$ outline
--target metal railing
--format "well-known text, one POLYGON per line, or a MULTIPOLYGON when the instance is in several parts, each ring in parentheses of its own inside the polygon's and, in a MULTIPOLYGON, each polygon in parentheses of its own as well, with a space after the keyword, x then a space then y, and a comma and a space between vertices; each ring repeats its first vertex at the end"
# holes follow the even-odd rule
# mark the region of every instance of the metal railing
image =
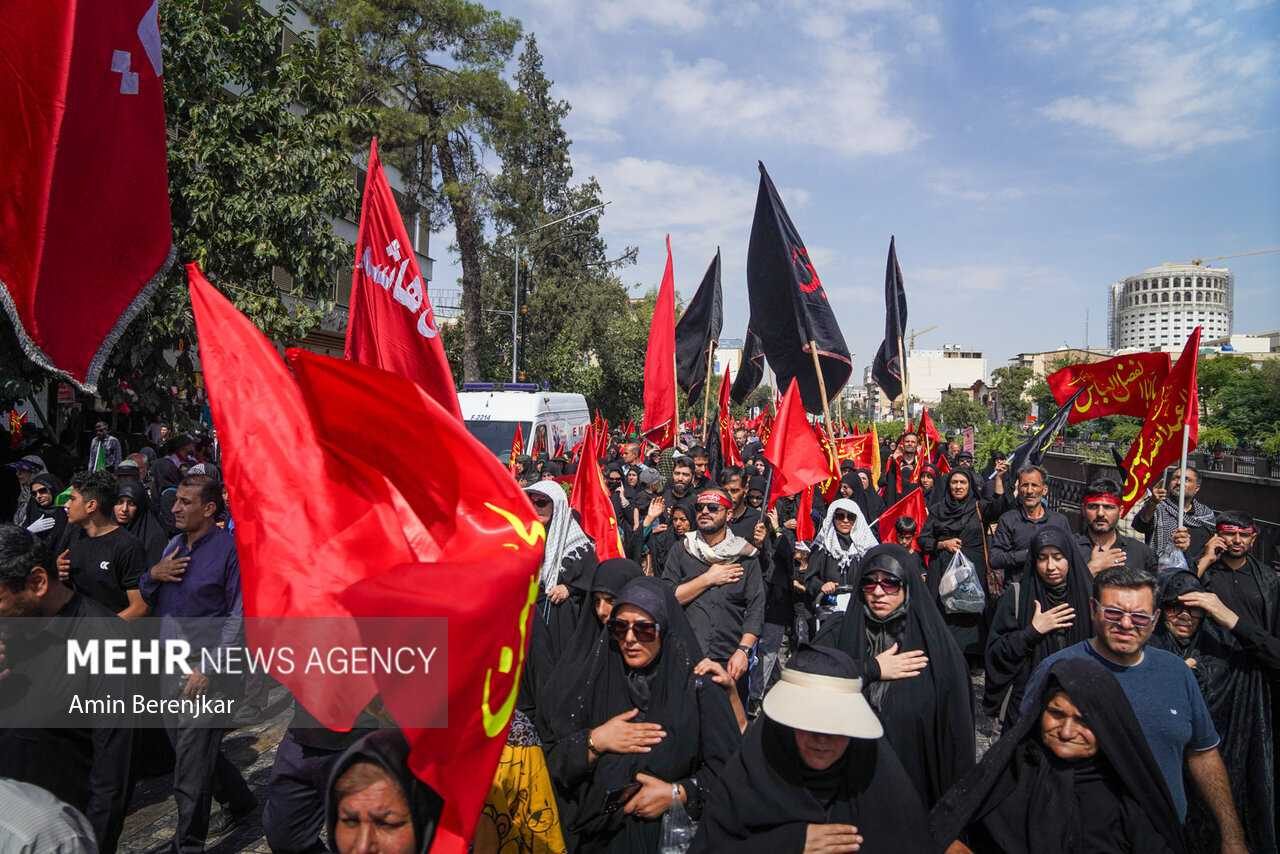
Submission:
MULTIPOLYGON (((1188 462, 1198 470, 1219 472, 1264 478, 1280 479, 1280 458, 1260 455, 1216 453, 1212 450, 1198 450, 1188 455, 1188 462)), ((1112 447, 1124 457, 1129 448, 1128 443, 1117 443, 1105 440, 1099 441, 1069 440, 1055 443, 1052 452, 1085 456, 1109 453, 1112 447)))

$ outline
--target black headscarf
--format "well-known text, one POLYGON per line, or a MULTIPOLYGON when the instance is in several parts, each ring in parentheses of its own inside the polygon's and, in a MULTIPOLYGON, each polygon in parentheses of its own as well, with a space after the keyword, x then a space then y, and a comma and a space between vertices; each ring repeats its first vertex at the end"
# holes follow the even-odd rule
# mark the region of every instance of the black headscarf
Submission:
POLYGON ((970 681, 967 664, 939 611, 930 600, 919 574, 909 569, 917 564, 909 551, 896 544, 882 544, 866 552, 857 571, 854 586, 857 593, 843 617, 828 621, 817 640, 845 651, 855 662, 862 674, 879 675, 875 656, 896 641, 899 653, 922 649, 928 658, 928 667, 914 678, 884 682, 876 679, 867 684, 867 696, 882 720, 887 737, 927 807, 936 802, 951 785, 973 766, 976 746, 970 681), (903 607, 884 622, 871 617, 860 592, 862 579, 872 571, 883 571, 904 580, 906 598, 903 607))
POLYGON ((934 838, 946 846, 968 830, 979 854, 989 850, 1020 854, 1054 854, 1083 851, 1185 852, 1180 825, 1170 793, 1125 694, 1113 675, 1090 659, 1064 658, 1053 664, 1036 708, 1040 712, 1060 689, 1083 714, 1099 743, 1096 757, 1071 764, 1058 759, 1041 741, 1040 714, 1024 716, 985 756, 982 763, 947 793, 930 814, 934 838), (1128 847, 1116 844, 1115 833, 1122 828, 1128 847))
POLYGON ((552 742, 548 751, 549 768, 561 794, 570 837, 580 843, 580 850, 619 850, 651 852, 658 848, 660 823, 629 816, 619 811, 607 815, 603 809, 609 791, 626 787, 640 771, 674 783, 694 773, 704 760, 709 739, 724 740, 724 734, 704 732, 698 703, 723 703, 723 726, 737 742, 737 728, 722 691, 717 686, 704 691, 698 687, 692 669, 703 657, 697 639, 674 595, 674 589, 657 578, 643 577, 630 581, 615 599, 614 612, 629 604, 647 612, 659 626, 660 651, 653 661, 641 670, 634 670, 625 663, 618 644, 602 630, 586 661, 572 668, 558 668, 546 695, 554 710, 551 716, 552 742), (581 733, 633 708, 641 709, 634 721, 662 723, 667 736, 645 754, 603 754, 586 776, 569 780, 578 757, 565 755, 565 751, 586 751, 581 733))
POLYGON ((54 520, 54 527, 37 535, 43 542, 51 546, 59 542, 67 524, 66 508, 55 506, 57 496, 64 490, 64 484, 55 474, 45 472, 32 477, 31 484, 41 484, 50 490, 53 499, 48 507, 41 507, 33 494, 29 499, 23 528, 42 518, 50 518, 54 520))
MULTIPOLYGON (((1151 642, 1158 647, 1175 653, 1184 659, 1196 659, 1199 664, 1201 648, 1206 638, 1206 627, 1207 617, 1203 617, 1200 626, 1191 638, 1184 640, 1177 637, 1169 630, 1163 614, 1161 614, 1151 642)), ((1204 587, 1198 576, 1188 570, 1180 570, 1168 574, 1161 580, 1159 602, 1160 607, 1177 603, 1178 597, 1186 593, 1204 591, 1204 587)), ((1197 672, 1197 682, 1204 681, 1200 678, 1202 674, 1197 672)))
MULTIPOLYGON (((862 854, 928 851, 935 849, 927 830, 927 813, 887 739, 850 739, 844 755, 826 770, 816 771, 802 761, 795 743, 795 730, 762 715, 748 730, 741 751, 727 764, 708 801, 691 853, 729 851, 765 854, 803 850, 808 824, 842 823, 856 826, 863 837, 862 854)), ((839 649, 802 646, 787 666, 808 673, 855 679, 858 666, 839 649)))
POLYGON ((941 494, 938 493, 939 484, 935 481, 934 493, 939 496, 929 508, 929 517, 942 529, 953 532, 961 530, 970 516, 976 512, 978 491, 973 472, 961 469, 951 471, 941 485, 941 494), (956 500, 951 494, 950 483, 957 478, 963 478, 969 481, 968 495, 962 500, 956 500))
MULTIPOLYGON (((1040 638, 1031 648, 1030 655, 1017 663, 1003 661, 992 655, 992 644, 987 646, 984 706, 993 715, 999 708, 1006 692, 1017 679, 1025 680, 1040 661, 1061 649, 1092 637, 1092 625, 1089 614, 1092 583, 1092 576, 1079 551, 1066 531, 1055 526, 1045 525, 1034 535, 1028 550, 1028 556, 1018 584, 1016 614, 1008 610, 1003 598, 994 615, 991 630, 992 640, 1011 632, 1028 629, 1034 614, 1034 603, 1038 601, 1043 612, 1064 603, 1073 607, 1075 616, 1071 628, 1053 632, 1040 638), (1036 568, 1039 552, 1046 547, 1056 547, 1068 559, 1068 572, 1063 584, 1056 589, 1043 582, 1036 568)), ((1004 597, 1016 595, 1013 589, 1005 589, 1004 597)))
POLYGON ((874 485, 875 481, 870 470, 864 468, 854 469, 852 482, 853 492, 852 498, 858 505, 868 522, 878 519, 885 509, 885 503, 882 497, 872 488, 868 488, 863 486, 859 473, 865 474, 869 484, 874 485))
POLYGON ((127 497, 136 505, 137 510, 132 520, 124 527, 142 542, 148 559, 148 566, 153 566, 160 561, 169 539, 164 528, 151 510, 150 501, 144 486, 136 480, 124 479, 119 482, 117 499, 127 497))
POLYGON ((368 762, 385 770, 398 785, 408 804, 415 835, 415 851, 424 854, 429 851, 437 828, 443 805, 441 797, 425 783, 414 776, 408 768, 409 747, 402 733, 397 729, 379 729, 363 737, 346 751, 335 764, 329 778, 326 801, 326 826, 330 851, 337 851, 335 836, 339 805, 335 793, 335 785, 342 775, 358 762, 368 762))

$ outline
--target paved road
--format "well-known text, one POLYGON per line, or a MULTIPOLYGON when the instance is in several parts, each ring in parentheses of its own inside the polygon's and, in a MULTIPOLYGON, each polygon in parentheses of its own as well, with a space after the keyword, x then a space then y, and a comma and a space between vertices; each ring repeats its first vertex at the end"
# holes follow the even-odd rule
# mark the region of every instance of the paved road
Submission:
MULTIPOLYGON (((271 692, 264 722, 230 732, 222 742, 228 758, 236 764, 259 799, 259 807, 251 817, 229 833, 209 839, 206 850, 211 854, 231 854, 235 852, 255 852, 262 854, 270 852, 261 825, 261 804, 265 801, 267 785, 277 746, 284 733, 291 715, 290 698, 284 688, 276 687, 271 692)), ((176 806, 171 794, 171 778, 167 775, 143 780, 137 787, 125 825, 119 850, 123 854, 144 854, 159 848, 171 839, 176 821, 176 806)), ((985 753, 993 740, 991 721, 979 717, 977 739, 979 756, 985 753)), ((975 697, 982 697, 983 673, 972 674, 975 697)), ((215 801, 215 815, 219 808, 215 801)))

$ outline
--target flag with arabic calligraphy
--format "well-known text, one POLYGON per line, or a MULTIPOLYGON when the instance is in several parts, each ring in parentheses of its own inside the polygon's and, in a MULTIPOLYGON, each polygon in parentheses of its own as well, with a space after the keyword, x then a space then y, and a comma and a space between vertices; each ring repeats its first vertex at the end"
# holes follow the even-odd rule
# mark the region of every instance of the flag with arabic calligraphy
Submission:
POLYGON ((1196 447, 1198 436, 1198 409, 1197 360, 1202 327, 1197 326, 1189 337, 1177 362, 1159 388, 1146 418, 1141 432, 1131 447, 1121 468, 1126 474, 1121 499, 1123 516, 1142 497, 1148 485, 1162 474, 1165 468, 1181 459, 1182 429, 1188 430, 1188 452, 1196 447))
POLYGON ((1166 353, 1147 352, 1121 356, 1095 363, 1072 365, 1061 369, 1045 378, 1057 404, 1062 405, 1079 390, 1084 390, 1071 409, 1068 419, 1069 424, 1112 415, 1145 417, 1170 369, 1170 356, 1166 353))

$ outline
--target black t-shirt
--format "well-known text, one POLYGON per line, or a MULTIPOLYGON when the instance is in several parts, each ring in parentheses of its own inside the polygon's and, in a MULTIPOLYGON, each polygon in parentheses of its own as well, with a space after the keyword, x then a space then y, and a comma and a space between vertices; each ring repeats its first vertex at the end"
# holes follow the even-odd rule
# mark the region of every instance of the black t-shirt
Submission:
POLYGON ((129 606, 127 591, 138 589, 140 576, 148 570, 145 548, 135 536, 122 527, 97 537, 88 537, 80 527, 69 529, 68 543, 71 564, 70 577, 75 589, 91 599, 117 613, 129 606))

